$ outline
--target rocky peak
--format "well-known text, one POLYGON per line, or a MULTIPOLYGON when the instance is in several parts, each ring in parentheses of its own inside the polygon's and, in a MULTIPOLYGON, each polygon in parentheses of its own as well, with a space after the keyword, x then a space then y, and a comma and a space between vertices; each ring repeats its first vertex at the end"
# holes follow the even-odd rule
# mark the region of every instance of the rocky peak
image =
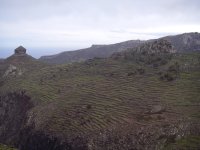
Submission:
POLYGON ((26 50, 23 46, 19 46, 19 47, 15 49, 15 55, 25 55, 26 54, 26 50))

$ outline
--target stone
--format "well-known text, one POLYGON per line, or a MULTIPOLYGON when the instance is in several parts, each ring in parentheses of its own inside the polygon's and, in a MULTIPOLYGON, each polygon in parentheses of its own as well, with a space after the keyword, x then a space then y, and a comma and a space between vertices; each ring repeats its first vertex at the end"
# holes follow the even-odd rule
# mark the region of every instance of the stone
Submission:
POLYGON ((22 55, 26 54, 26 50, 23 46, 19 46, 19 47, 15 49, 15 55, 22 55))
POLYGON ((17 67, 13 65, 10 65, 6 71, 4 75, 4 77, 5 77, 12 74, 12 75, 16 75, 15 74, 17 70, 17 67))
POLYGON ((165 111, 165 108, 163 106, 159 105, 154 105, 151 110, 150 113, 151 114, 159 114, 165 111))
POLYGON ((17 76, 15 75, 21 76, 23 73, 23 71, 15 66, 10 64, 8 68, 5 72, 3 76, 3 77, 12 76, 17 76))

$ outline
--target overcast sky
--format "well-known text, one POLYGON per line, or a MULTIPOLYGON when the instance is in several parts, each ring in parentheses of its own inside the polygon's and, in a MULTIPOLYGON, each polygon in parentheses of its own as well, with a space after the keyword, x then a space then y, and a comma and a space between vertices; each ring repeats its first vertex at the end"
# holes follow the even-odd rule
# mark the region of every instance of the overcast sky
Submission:
POLYGON ((0 57, 7 57, 17 46, 22 45, 29 50, 28 52, 34 56, 37 57, 41 55, 56 53, 62 51, 88 47, 92 44, 105 44, 114 43, 127 40, 136 39, 147 39, 156 38, 171 34, 177 34, 187 32, 200 32, 200 0, 0 0, 0 57))

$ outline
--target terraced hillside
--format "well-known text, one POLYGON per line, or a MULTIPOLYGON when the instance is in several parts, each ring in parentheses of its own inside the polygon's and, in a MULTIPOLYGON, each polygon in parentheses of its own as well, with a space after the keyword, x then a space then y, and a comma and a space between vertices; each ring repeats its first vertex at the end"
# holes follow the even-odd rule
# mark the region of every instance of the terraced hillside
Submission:
MULTIPOLYGON (((81 63, 77 63, 51 66, 40 64, 38 61, 36 67, 32 66, 28 71, 25 69, 23 74, 8 75, 1 78, 0 85, 0 122, 0 142, 10 145, 13 145, 22 150, 62 150, 66 149, 81 150, 87 149, 92 150, 98 150, 113 149, 117 150, 144 149, 183 149, 181 142, 184 141, 190 148, 199 149, 198 141, 200 134, 199 130, 200 112, 200 53, 196 52, 190 53, 176 53, 170 43, 164 40, 160 40, 152 43, 143 45, 137 48, 114 54, 110 58, 104 59, 91 59, 81 63), (186 139, 192 139, 192 145, 190 140, 186 139)), ((28 68, 30 64, 24 62, 24 68, 28 68)), ((4 63, 12 64, 12 60, 4 63)), ((2 71, 6 71, 6 67, 2 71)))

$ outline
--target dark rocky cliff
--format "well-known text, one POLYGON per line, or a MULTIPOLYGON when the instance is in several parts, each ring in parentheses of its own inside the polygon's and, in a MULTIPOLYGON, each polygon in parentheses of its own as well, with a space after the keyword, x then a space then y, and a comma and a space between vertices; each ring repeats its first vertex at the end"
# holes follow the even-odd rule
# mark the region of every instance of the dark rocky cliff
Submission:
POLYGON ((13 92, 5 94, 0 96, 0 142, 11 145, 18 146, 18 145, 20 142, 20 135, 21 133, 24 129, 26 124, 27 114, 29 110, 33 107, 32 103, 30 101, 30 97, 26 95, 24 91, 19 91, 21 92, 13 92))

